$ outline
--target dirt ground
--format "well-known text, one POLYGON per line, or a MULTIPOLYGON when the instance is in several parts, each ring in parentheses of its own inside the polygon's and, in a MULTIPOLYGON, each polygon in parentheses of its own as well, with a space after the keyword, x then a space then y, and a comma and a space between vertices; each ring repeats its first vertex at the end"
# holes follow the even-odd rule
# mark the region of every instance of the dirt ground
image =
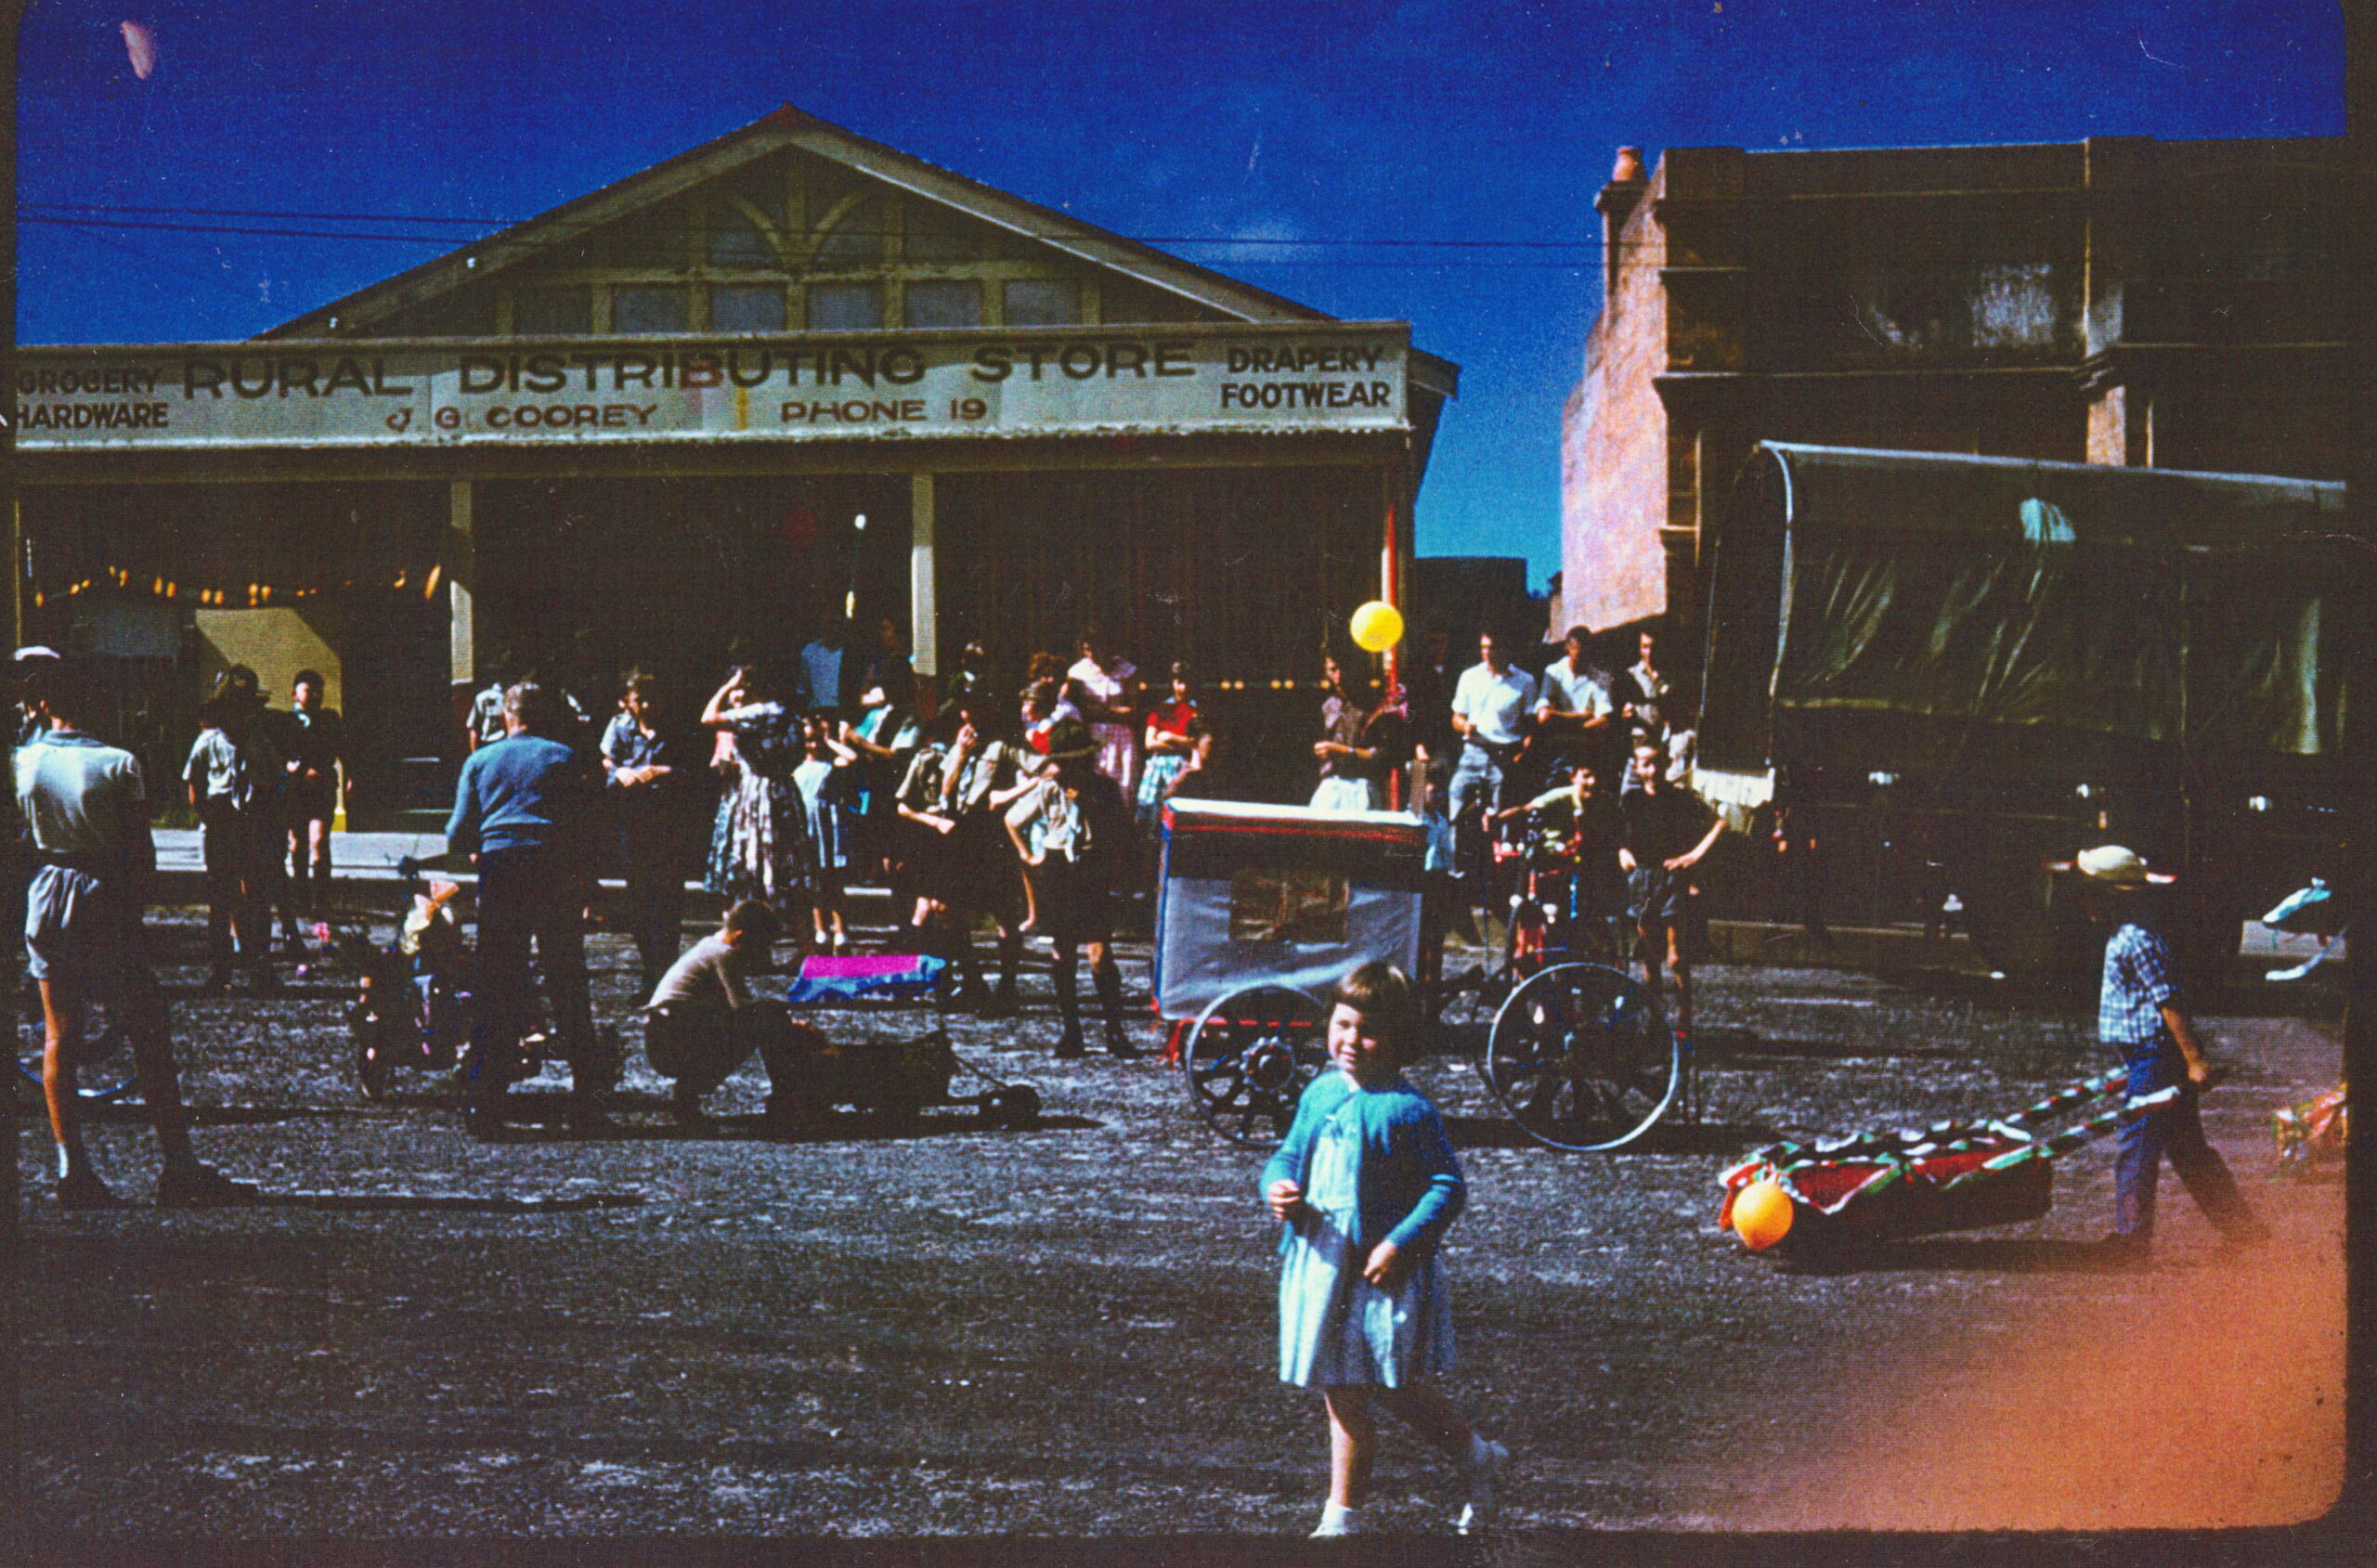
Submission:
MULTIPOLYGON (((619 1134, 575 1141, 557 1116, 558 1068, 506 1137, 476 1139, 422 1082, 369 1105, 347 1072, 340 980, 308 980, 277 1001, 195 1000, 196 927, 167 927, 184 1064, 204 1153, 268 1189, 262 1204, 213 1212, 63 1213, 47 1197, 45 1133, 21 1114, 23 1474, 38 1538, 1190 1536, 1283 1540, 1309 1530, 1325 1487, 1318 1402, 1273 1380, 1273 1236, 1253 1194, 1260 1156, 1222 1144, 1191 1114, 1177 1076, 1148 1060, 1056 1062, 1045 976, 1031 975, 1021 1019, 956 1022, 959 1050, 992 1073, 1037 1084, 1048 1108, 1036 1129, 999 1132, 944 1109, 907 1134, 854 1117, 791 1140, 760 1135, 756 1064, 721 1091, 715 1130, 680 1130, 635 1047, 619 1134)), ((1783 1268, 1714 1229, 1720 1168, 1770 1138, 2005 1112, 2101 1066, 2089 1005, 1945 970, 1887 978, 1813 969, 1721 967, 1702 977, 1708 1116, 1609 1155, 1562 1154, 1531 1145, 1485 1098, 1470 1061, 1440 1056, 1413 1073, 1446 1107, 1473 1190, 1447 1247, 1462 1366, 1447 1389, 1517 1454, 1505 1526, 1514 1542, 1571 1531, 2202 1527, 2285 1523, 2319 1516, 2340 1485, 2344 1319, 2341 1179, 2280 1177, 2271 1155, 2268 1112, 2332 1084, 2339 1070, 2332 991, 2255 994, 2206 1027, 2233 1080, 2206 1099, 2206 1124, 2277 1237, 2263 1251, 2230 1258, 2171 1183, 2156 1267, 2114 1272, 2090 1246, 2111 1218, 2110 1142, 2060 1160, 2055 1210, 2033 1225, 1930 1238, 1828 1272, 1783 1268)), ((1413 1444, 1390 1436, 1370 1515, 1381 1530, 1443 1537, 1459 1503, 1450 1473, 1413 1444)), ((99 1160, 128 1192, 145 1193, 154 1149, 135 1116, 115 1115, 97 1133, 99 1160)), ((630 1017, 623 944, 597 938, 599 1011, 630 1017)), ((916 1026, 913 1017, 823 1019, 834 1032, 916 1026)), ((1144 952, 1125 971, 1143 1003, 1144 952)))

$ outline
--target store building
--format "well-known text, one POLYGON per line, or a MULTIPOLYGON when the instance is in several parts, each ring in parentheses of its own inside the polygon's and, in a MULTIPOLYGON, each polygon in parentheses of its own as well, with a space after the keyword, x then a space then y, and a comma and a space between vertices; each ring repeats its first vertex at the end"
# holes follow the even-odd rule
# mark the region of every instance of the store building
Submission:
POLYGON ((1671 148, 1646 175, 1638 150, 1626 149, 1598 199, 1604 232, 1604 301, 1564 416, 1563 616, 1602 628, 1664 615, 1690 647, 1698 643, 1702 568, 1734 477, 1760 440, 2339 480, 2355 447, 2347 399, 2346 144, 2340 138, 2177 142, 2113 136, 2072 144, 1801 151, 1671 148))
POLYGON ((356 725, 362 794, 375 805, 432 797, 451 758, 451 707, 504 655, 596 687, 627 664, 655 665, 690 692, 738 657, 778 658, 851 624, 864 647, 887 618, 928 678, 977 641, 1006 673, 1093 623, 1146 667, 1182 656, 1235 693, 1310 675, 1318 649, 1359 602, 1395 592, 1409 549, 1411 508, 1455 367, 1412 348, 1405 322, 1347 323, 943 170, 790 109, 242 343, 23 348, 18 360, 19 630, 123 658, 136 732, 179 731, 208 666, 244 659, 278 687, 300 666, 320 667, 356 725))

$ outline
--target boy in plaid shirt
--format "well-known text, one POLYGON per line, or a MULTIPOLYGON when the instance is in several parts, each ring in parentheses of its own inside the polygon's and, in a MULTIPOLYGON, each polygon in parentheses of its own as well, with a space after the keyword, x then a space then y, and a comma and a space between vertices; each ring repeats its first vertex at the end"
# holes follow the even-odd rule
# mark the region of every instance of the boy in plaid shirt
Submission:
POLYGON ((2214 1076, 2181 998, 2169 942, 2147 923, 2140 903, 2150 887, 2168 884, 2174 878, 2150 872, 2137 853, 2118 845, 2082 851, 2073 866, 2086 881, 2098 919, 2112 928, 2105 952, 2098 1011, 2099 1038, 2123 1053, 2129 1074, 2127 1095, 2133 1099, 2176 1086, 2179 1092, 2172 1101, 2127 1124, 2122 1131, 2115 1165, 2116 1219, 2109 1248, 2141 1262, 2150 1251, 2161 1162, 2166 1156, 2190 1196, 2231 1245, 2251 1245, 2267 1235, 2245 1203, 2228 1167, 2203 1135, 2198 1096, 2214 1076))

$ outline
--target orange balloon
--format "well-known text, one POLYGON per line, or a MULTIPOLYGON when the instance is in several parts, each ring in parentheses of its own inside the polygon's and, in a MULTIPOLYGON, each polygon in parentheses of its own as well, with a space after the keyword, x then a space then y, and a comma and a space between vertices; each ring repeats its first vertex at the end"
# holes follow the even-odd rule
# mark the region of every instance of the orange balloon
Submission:
POLYGON ((1749 1185, 1734 1197, 1731 1223, 1743 1242, 1752 1251, 1765 1251, 1782 1240, 1791 1228, 1795 1214, 1793 1200, 1778 1182, 1770 1177, 1749 1185))

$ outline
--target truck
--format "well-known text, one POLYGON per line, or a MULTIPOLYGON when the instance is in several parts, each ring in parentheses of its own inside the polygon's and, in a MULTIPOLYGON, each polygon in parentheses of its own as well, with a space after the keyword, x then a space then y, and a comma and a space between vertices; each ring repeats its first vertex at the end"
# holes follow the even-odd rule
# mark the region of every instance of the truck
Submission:
POLYGON ((2006 970, 2082 978, 2095 963, 2054 865, 2091 842, 2121 841, 2180 875, 2179 946, 2197 964, 2234 954, 2243 922, 2335 862, 2355 797, 2344 760, 2346 724, 2368 705, 2377 551, 2345 532, 2344 486, 2306 480, 1763 442, 1739 473, 1712 542, 1694 784, 1739 824, 1778 820, 1829 900, 1859 899, 1876 914, 1964 927, 2006 970))

